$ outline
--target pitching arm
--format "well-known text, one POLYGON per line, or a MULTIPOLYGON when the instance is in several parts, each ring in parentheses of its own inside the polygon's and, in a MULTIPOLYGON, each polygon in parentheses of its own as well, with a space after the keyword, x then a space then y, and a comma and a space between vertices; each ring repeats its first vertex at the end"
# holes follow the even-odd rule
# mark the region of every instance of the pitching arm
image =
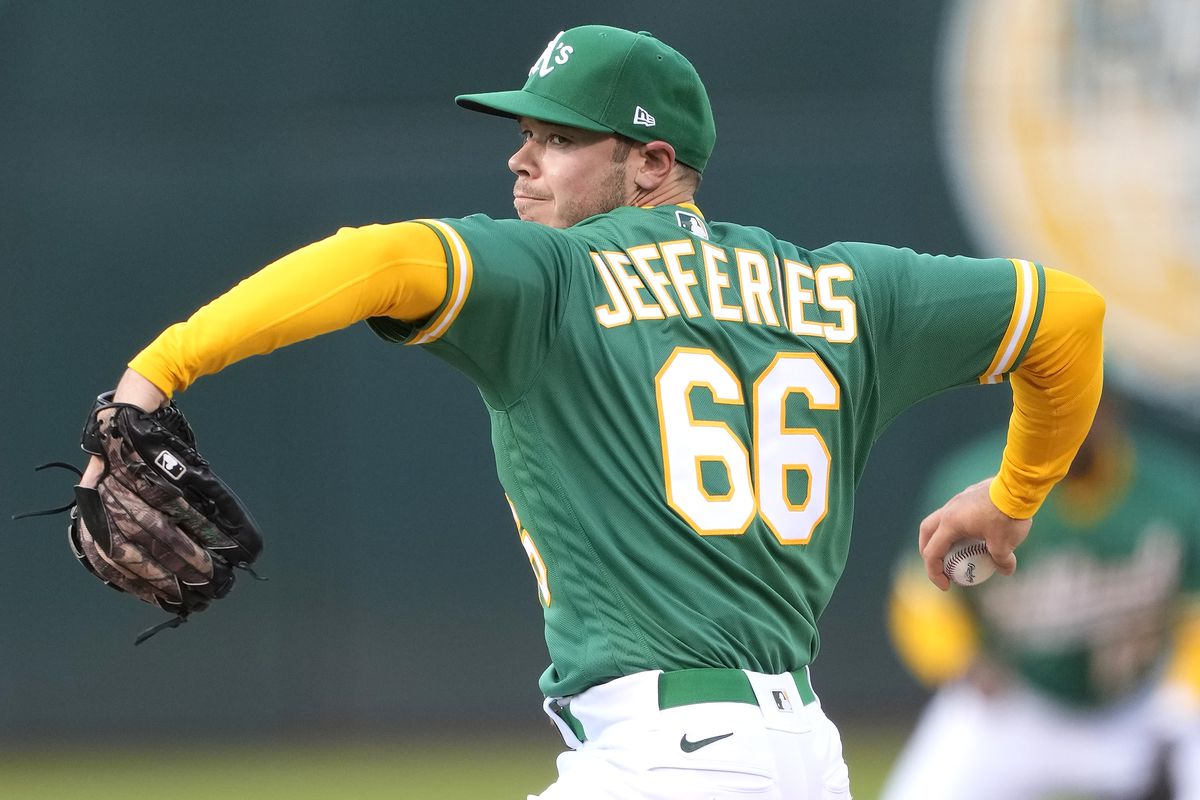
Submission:
POLYGON ((929 579, 944 590, 949 584, 943 572, 943 558, 956 540, 971 537, 984 538, 999 571, 1010 575, 1016 568, 1015 548, 1028 535, 1030 520, 1056 482, 1064 476, 1089 429, 1099 401, 1103 384, 1102 327, 1105 306, 1103 298, 1086 282, 1060 271, 1045 269, 1046 295, 1041 321, 1024 360, 1012 376, 1014 406, 1001 466, 995 478, 970 486, 924 520, 920 526, 919 545, 929 579))

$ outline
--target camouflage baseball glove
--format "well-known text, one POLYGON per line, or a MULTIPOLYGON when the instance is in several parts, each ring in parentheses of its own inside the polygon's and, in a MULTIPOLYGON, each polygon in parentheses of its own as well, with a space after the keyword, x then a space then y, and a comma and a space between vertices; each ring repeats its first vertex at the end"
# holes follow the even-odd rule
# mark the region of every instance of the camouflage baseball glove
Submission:
POLYGON ((249 512, 196 450, 194 433, 174 402, 150 414, 132 405, 112 402, 112 391, 99 397, 83 428, 82 449, 103 459, 106 467, 95 488, 76 487, 68 539, 78 561, 105 584, 172 613, 175 617, 148 630, 136 639, 138 644, 165 627, 175 627, 231 590, 235 577, 234 568, 248 569, 262 551, 261 535, 249 512))

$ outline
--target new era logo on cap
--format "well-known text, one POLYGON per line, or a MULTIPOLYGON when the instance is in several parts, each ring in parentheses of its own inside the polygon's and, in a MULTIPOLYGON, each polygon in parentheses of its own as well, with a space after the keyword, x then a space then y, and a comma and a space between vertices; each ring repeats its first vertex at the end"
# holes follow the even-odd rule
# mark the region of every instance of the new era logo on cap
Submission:
POLYGON ((653 127, 655 124, 655 119, 652 115, 639 105, 636 107, 633 122, 636 125, 642 125, 648 127, 653 127))

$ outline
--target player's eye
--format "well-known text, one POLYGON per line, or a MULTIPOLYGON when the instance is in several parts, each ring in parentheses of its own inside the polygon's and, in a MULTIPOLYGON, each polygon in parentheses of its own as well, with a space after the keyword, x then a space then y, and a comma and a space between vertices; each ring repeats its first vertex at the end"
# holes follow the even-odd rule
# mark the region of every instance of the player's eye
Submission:
POLYGON ((570 140, 559 134, 550 134, 547 138, 548 143, 555 146, 561 146, 569 144, 570 140))

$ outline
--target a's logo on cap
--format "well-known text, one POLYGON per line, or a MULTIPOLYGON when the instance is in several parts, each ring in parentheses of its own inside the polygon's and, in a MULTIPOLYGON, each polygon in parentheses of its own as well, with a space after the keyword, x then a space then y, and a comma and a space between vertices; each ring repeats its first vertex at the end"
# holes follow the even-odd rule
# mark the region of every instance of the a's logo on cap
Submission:
POLYGON ((574 50, 573 46, 562 44, 560 40, 566 31, 561 31, 548 44, 543 52, 530 69, 528 74, 531 78, 535 72, 541 77, 546 77, 555 69, 555 65, 562 65, 567 63, 574 50))
POLYGON ((636 107, 633 121, 633 125, 640 125, 648 127, 653 127, 656 123, 655 117, 639 105, 636 107))
POLYGON ((682 228, 703 239, 708 240, 709 236, 706 226, 702 218, 695 214, 682 210, 677 210, 676 213, 677 224, 682 228))

